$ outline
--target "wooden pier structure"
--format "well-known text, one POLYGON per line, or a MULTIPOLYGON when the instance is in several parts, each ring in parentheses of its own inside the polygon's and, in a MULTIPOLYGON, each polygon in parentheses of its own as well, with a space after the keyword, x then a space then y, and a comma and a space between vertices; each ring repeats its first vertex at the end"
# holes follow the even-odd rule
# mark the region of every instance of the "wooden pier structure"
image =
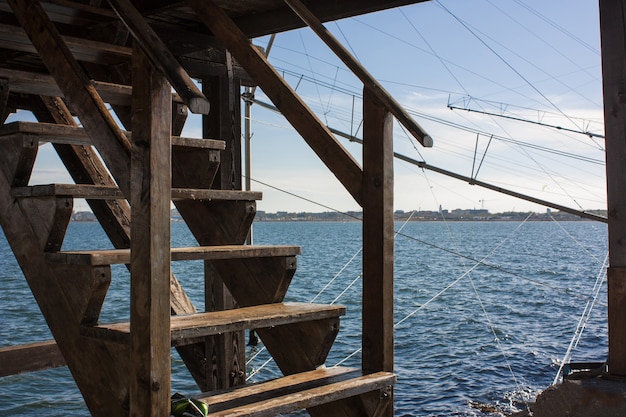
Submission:
POLYGON ((392 122, 393 116, 426 147, 432 140, 324 28, 323 22, 418 2, 406 0, 241 0, 0 0, 0 109, 4 125, 0 127, 0 224, 55 340, 0 349, 0 376, 67 365, 93 416, 170 416, 170 354, 174 346, 197 384, 198 392, 189 394, 209 404, 209 416, 269 416, 305 408, 313 417, 393 416, 393 167, 392 122), (300 247, 245 245, 261 193, 242 190, 241 87, 260 87, 363 209, 363 283, 362 366, 357 369, 323 367, 337 333, 345 307, 283 301, 294 274, 300 247), (364 83, 364 133, 363 166, 358 163, 273 68, 250 39, 309 25, 364 83), (61 251, 75 198, 85 198, 116 250, 61 251), (245 329, 255 329, 285 376, 258 384, 245 384, 245 329), (130 271, 129 323, 102 323, 99 316, 112 278, 113 264, 125 264, 130 271), (75 183, 30 186, 29 181, 39 145, 50 141, 75 183), (173 261, 204 260, 205 306, 194 305, 170 268, 173 261), (199 244, 194 248, 170 248, 170 206, 174 204, 199 244), (189 111, 203 116, 203 139, 180 136, 189 111), (20 109, 31 111, 38 121, 5 123, 10 114, 20 109))

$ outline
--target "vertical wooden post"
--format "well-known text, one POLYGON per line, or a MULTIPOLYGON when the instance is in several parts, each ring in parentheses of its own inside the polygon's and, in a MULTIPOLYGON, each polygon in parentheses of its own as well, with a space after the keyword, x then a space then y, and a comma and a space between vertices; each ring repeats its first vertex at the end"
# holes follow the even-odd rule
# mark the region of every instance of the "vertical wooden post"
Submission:
POLYGON ((170 239, 171 149, 171 87, 162 74, 154 68, 141 49, 135 45, 133 49, 133 71, 131 177, 131 337, 130 416, 170 416, 170 409, 170 239))
POLYGON ((626 205, 626 0, 600 0, 600 14, 604 107, 608 209, 609 262, 608 275, 608 286, 609 374, 616 376, 626 376, 626 205))
MULTIPOLYGON (((372 92, 365 86, 363 98, 363 135, 364 139, 363 152, 363 298, 363 349, 362 366, 365 371, 393 371, 394 358, 393 319, 393 286, 394 236, 393 213, 393 155, 392 116, 377 100, 372 92)), ((393 416, 393 407, 388 407, 385 416, 393 416)))
MULTIPOLYGON (((218 138, 226 141, 226 148, 221 157, 220 167, 213 184, 213 188, 228 190, 235 189, 242 190, 241 125, 241 109, 239 95, 239 80, 222 76, 202 79, 203 92, 213 106, 209 115, 203 116, 203 138, 218 138)), ((214 380, 209 382, 215 384, 208 388, 212 390, 227 388, 245 383, 245 332, 234 332, 217 336, 211 338, 212 344, 207 343, 207 358, 217 358, 216 362, 212 363, 214 380)), ((205 266, 205 310, 210 311, 230 309, 236 307, 236 302, 211 264, 206 261, 205 266)))

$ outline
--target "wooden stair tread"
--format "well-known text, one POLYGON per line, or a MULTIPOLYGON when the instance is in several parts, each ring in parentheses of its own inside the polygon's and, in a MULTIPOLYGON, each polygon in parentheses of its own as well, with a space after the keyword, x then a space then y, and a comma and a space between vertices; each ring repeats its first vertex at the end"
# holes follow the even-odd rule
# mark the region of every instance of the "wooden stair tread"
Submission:
MULTIPOLYGON (((234 259, 268 257, 293 256, 301 254, 300 246, 271 246, 249 245, 226 245, 222 246, 204 246, 171 248, 171 261, 197 260, 234 259)), ((95 266, 117 264, 129 264, 131 258, 130 249, 111 249, 109 250, 73 251, 49 252, 45 254, 47 262, 52 263, 95 266)))
MULTIPOLYGON (((11 92, 33 95, 41 95, 55 97, 64 97, 64 93, 61 91, 53 77, 47 74, 0 68, 0 78, 7 78, 9 81, 9 87, 11 92)), ((92 82, 102 99, 107 103, 126 106, 131 106, 132 87, 128 85, 117 84, 94 80, 92 82)), ((178 94, 172 93, 172 100, 178 103, 183 103, 178 94)))
POLYGON ((396 375, 389 372, 379 372, 364 374, 361 370, 350 368, 336 367, 332 368, 324 368, 278 378, 270 381, 242 386, 216 393, 212 392, 193 397, 208 404, 210 417, 243 416, 265 417, 316 406, 373 391, 386 389, 396 383, 396 375))
MULTIPOLYGON (((85 184, 47 184, 22 187, 16 187, 12 189, 12 197, 17 198, 54 196, 71 196, 76 198, 95 199, 125 199, 123 193, 116 187, 85 184)), ((246 201, 259 200, 263 197, 261 192, 232 190, 173 188, 171 192, 171 200, 231 200, 246 201)))
MULTIPOLYGON (((278 326, 293 323, 331 318, 335 318, 345 314, 345 306, 305 303, 297 303, 285 302, 218 311, 175 316, 171 317, 171 328, 172 346, 178 346, 193 343, 207 336, 229 332, 278 326)), ((99 338, 116 342, 128 343, 130 339, 130 322, 125 322, 81 327, 81 335, 99 338)))
MULTIPOLYGON (((36 135, 40 141, 59 143, 87 145, 91 145, 91 140, 83 128, 57 124, 48 123, 26 122, 17 121, 0 126, 0 136, 6 136, 20 134, 36 135)), ((172 145, 176 146, 220 150, 225 150, 225 143, 223 140, 182 137, 176 136, 172 136, 172 145)), ((129 139, 133 136, 131 132, 125 131, 124 133, 129 139)))

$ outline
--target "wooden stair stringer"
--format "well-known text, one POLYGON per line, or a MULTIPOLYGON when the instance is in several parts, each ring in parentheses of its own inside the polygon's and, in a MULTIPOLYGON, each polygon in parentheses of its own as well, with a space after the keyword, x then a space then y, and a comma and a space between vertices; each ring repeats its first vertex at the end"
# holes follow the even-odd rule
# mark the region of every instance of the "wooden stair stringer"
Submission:
POLYGON ((251 200, 221 201, 197 200, 181 200, 173 202, 199 244, 204 246, 217 245, 239 245, 244 243, 248 234, 256 213, 256 202, 251 200))
POLYGON ((127 369, 129 356, 126 348, 99 341, 90 340, 79 336, 80 322, 85 311, 89 307, 85 297, 77 302, 75 297, 93 292, 94 284, 89 277, 83 277, 85 285, 80 291, 76 291, 77 286, 81 285, 80 277, 76 277, 72 285, 68 285, 68 277, 49 265, 45 260, 41 242, 47 239, 47 232, 40 229, 37 224, 45 223, 49 224, 55 215, 56 208, 48 204, 32 203, 37 210, 23 210, 17 201, 11 197, 11 178, 0 174, 0 219, 4 232, 44 317, 82 393, 93 416, 125 415, 123 405, 127 400, 128 375, 122 370, 127 369), (97 377, 85 370, 96 370, 97 377))
MULTIPOLYGON (((332 318, 261 329, 257 332, 284 375, 313 370, 324 364, 327 356, 339 331, 339 318, 332 318)), ((282 302, 284 298, 296 268, 296 257, 287 257, 285 258, 258 258, 235 260, 221 260, 211 261, 213 266, 237 302, 239 306, 244 307, 255 305, 282 302)))
POLYGON ((296 270, 297 260, 295 256, 285 257, 264 257, 241 259, 223 259, 210 261, 212 265, 235 299, 240 306, 247 306, 279 302, 283 301, 296 270))
MULTIPOLYGON (((115 182, 104 165, 90 146, 64 144, 53 144, 60 158, 77 184, 92 184, 114 186, 115 182)), ((115 248, 128 248, 130 244, 130 207, 125 200, 88 200, 87 202, 115 248)), ((201 390, 206 390, 212 377, 206 369, 207 348, 206 343, 197 343, 192 345, 178 347, 177 351, 201 390)), ((41 97, 41 105, 33 112, 40 121, 75 127, 76 125, 69 110, 60 98, 41 97)), ((170 301, 173 314, 190 314, 195 313, 196 309, 174 274, 170 274, 170 301)), ((174 154, 183 147, 173 146, 174 154)), ((177 177, 174 171, 173 179, 177 177)), ((23 182, 18 185, 27 185, 23 182)))
POLYGON ((30 135, 23 136, 21 135, 8 138, 2 138, 2 142, 0 146, 3 150, 0 154, 0 169, 5 176, 11 180, 10 187, 20 186, 24 186, 28 184, 38 151, 38 140, 34 137, 30 135))

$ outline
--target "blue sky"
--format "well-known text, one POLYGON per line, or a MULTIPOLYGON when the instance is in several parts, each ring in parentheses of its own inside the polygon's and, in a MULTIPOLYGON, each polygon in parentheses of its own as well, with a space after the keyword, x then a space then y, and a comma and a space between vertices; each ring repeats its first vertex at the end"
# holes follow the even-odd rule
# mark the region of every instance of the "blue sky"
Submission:
MULTIPOLYGON (((477 179, 577 209, 605 208, 603 140, 492 116, 447 109, 449 101, 462 108, 467 102, 472 109, 505 114, 525 119, 602 134, 601 70, 597 2, 588 0, 445 0, 428 2, 330 23, 326 26, 394 96, 434 138, 434 147, 424 150, 396 124, 394 128, 394 151, 469 177, 483 158, 477 179), (566 152, 566 157, 537 147, 566 152)), ((294 211, 361 210, 286 121, 278 114, 254 104, 252 108, 253 145, 252 188, 265 194, 257 209, 269 211, 294 211)), ((268 59, 329 127, 360 136, 361 84, 308 28, 277 35, 268 59)), ((406 211, 465 208, 485 208, 491 211, 545 211, 545 208, 397 162, 395 166, 395 208, 406 211)), ((63 174, 47 146, 42 147, 33 182, 61 181, 63 174)), ((196 137, 200 129, 198 118, 190 118, 184 134, 196 137)), ((340 139, 346 148, 360 161, 361 147, 340 139)), ((267 46, 268 37, 253 40, 257 45, 267 46)), ((260 90, 256 92, 258 100, 269 101, 260 90)))

